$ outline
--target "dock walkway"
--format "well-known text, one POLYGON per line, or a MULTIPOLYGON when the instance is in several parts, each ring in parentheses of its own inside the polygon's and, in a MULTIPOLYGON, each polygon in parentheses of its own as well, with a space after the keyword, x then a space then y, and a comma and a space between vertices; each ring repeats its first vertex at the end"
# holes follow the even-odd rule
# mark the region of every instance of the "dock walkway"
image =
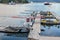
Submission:
POLYGON ((28 40, 39 40, 39 36, 40 30, 40 18, 37 18, 37 16, 40 16, 40 14, 37 14, 34 25, 33 24, 33 28, 32 26, 33 30, 30 30, 30 32, 28 36, 28 40))

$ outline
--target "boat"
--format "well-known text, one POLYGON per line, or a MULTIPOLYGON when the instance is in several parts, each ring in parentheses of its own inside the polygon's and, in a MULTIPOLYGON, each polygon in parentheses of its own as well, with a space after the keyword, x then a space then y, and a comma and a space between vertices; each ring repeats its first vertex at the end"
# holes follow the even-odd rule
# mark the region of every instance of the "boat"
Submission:
POLYGON ((52 5, 48 2, 44 2, 44 5, 52 5))
POLYGON ((44 24, 47 25, 60 25, 60 22, 57 20, 53 21, 51 20, 41 20, 41 24, 44 25, 44 24))
POLYGON ((30 29, 31 28, 25 27, 14 27, 8 26, 10 27, 0 27, 0 32, 5 33, 29 33, 30 29))

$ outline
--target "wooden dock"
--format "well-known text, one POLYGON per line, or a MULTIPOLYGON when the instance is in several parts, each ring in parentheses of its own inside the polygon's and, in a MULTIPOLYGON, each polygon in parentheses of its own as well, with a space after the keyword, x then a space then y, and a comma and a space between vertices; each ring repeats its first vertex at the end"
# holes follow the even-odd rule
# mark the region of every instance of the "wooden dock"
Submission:
MULTIPOLYGON (((32 28, 34 29, 32 30, 30 30, 30 32, 28 36, 28 40, 39 40, 39 36, 40 30, 40 18, 36 18, 35 21, 35 22, 32 28)), ((36 17, 39 16, 41 15, 39 14, 38 13, 36 17)))

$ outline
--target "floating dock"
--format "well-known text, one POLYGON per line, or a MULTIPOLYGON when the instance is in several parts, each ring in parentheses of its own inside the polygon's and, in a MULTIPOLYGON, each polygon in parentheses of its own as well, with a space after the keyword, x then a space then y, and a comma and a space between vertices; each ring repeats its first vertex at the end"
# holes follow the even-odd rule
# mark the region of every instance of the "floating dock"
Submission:
POLYGON ((35 17, 35 22, 32 27, 33 29, 34 30, 30 30, 28 37, 28 40, 39 40, 39 36, 40 30, 40 18, 37 19, 37 16, 40 16, 40 14, 37 14, 36 19, 35 17))

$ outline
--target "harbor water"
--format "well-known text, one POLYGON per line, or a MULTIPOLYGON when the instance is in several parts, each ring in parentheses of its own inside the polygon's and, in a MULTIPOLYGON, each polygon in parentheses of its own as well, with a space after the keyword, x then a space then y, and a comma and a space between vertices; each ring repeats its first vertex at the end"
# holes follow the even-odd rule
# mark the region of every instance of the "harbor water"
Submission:
MULTIPOLYGON (((51 3, 52 5, 44 5, 44 3, 28 3, 28 4, 23 4, 23 6, 26 10, 25 9, 23 13, 25 12, 28 12, 26 10, 29 10, 30 11, 30 14, 32 11, 35 11, 35 12, 40 12, 40 11, 51 11, 51 12, 54 12, 56 15, 60 16, 60 11, 59 10, 60 10, 59 6, 60 7, 60 3, 51 3), (27 7, 27 9, 25 7, 27 7)), ((10 24, 11 26, 22 26, 26 22, 26 19, 25 18, 10 18, 10 16, 6 16, 6 15, 2 16, 0 15, 0 26, 6 27, 5 26, 9 26, 10 24)), ((27 38, 28 37, 28 33, 20 33, 18 34, 18 33, 15 33, 15 34, 13 33, 11 34, 11 33, 0 33, 0 40, 27 40, 28 38, 27 38)), ((41 29, 44 29, 45 31, 42 31, 41 34, 40 34, 41 36, 57 36, 57 37, 60 37, 60 28, 58 28, 58 25, 53 25, 53 26, 46 26, 45 27, 41 25, 41 29)), ((18 14, 16 16, 27 16, 27 17, 30 16, 28 14, 22 14, 17 12, 18 14)), ((16 8, 20 9, 20 4, 19 7, 16 8)), ((16 4, 17 6, 18 4, 16 4)), ((15 16, 13 15, 13 16, 15 16)), ((19 10, 20 11, 20 10, 19 10)), ((13 14, 14 14, 14 13, 13 14)))

